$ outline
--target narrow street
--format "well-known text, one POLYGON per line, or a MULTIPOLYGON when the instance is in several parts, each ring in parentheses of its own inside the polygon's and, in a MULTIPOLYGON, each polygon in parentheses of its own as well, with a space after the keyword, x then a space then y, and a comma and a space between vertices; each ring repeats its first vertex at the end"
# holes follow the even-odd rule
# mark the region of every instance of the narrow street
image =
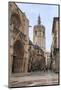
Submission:
POLYGON ((22 77, 18 76, 20 77, 14 76, 16 77, 11 77, 10 81, 11 83, 11 85, 9 86, 16 87, 29 86, 34 86, 47 85, 57 85, 58 83, 58 74, 56 74, 50 71, 45 72, 41 71, 43 72, 33 72, 25 76, 20 76, 22 77))

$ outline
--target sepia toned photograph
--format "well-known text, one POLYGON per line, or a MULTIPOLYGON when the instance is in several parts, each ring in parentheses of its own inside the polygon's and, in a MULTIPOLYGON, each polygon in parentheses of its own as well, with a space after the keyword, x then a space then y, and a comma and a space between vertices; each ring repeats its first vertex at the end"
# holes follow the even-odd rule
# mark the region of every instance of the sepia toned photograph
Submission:
POLYGON ((58 4, 51 4, 35 3, 17 2, 8 2, 8 24, 9 42, 9 51, 8 68, 9 66, 8 72, 9 76, 8 77, 8 87, 12 88, 23 87, 31 87, 46 86, 59 85, 60 83, 60 27, 60 5, 58 4))

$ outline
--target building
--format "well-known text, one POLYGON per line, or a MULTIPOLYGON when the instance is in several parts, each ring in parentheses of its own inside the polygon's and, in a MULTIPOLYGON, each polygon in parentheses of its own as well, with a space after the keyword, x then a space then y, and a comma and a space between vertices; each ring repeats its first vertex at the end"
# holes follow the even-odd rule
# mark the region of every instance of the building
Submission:
POLYGON ((32 67, 32 61, 34 60, 35 56, 34 46, 31 40, 29 40, 29 55, 28 68, 28 72, 32 72, 31 65, 32 67))
POLYGON ((28 51, 29 47, 29 21, 26 16, 25 13, 24 13, 19 9, 15 3, 9 2, 9 71, 10 75, 14 73, 18 73, 16 74, 21 73, 29 72, 28 71, 28 67, 29 53, 28 51))
POLYGON ((45 69, 45 64, 46 66, 45 59, 44 52, 38 45, 34 45, 31 41, 30 39, 29 42, 29 61, 28 65, 29 63, 28 67, 28 71, 31 72, 41 71, 45 69))
POLYGON ((29 43, 30 48, 29 51, 30 55, 29 58, 30 56, 29 63, 29 71, 32 71, 30 72, 35 71, 40 71, 44 70, 46 65, 45 58, 45 27, 41 24, 41 20, 39 15, 38 17, 38 24, 34 26, 33 33, 33 44, 30 40, 30 45, 29 43))
POLYGON ((38 24, 34 26, 33 35, 33 41, 34 45, 38 45, 39 47, 45 51, 45 27, 41 24, 41 20, 39 15, 38 18, 38 24))
POLYGON ((44 52, 45 48, 45 29, 43 25, 41 25, 40 15, 38 18, 38 25, 35 25, 34 28, 34 33, 33 31, 34 35, 34 40, 33 38, 34 43, 32 43, 29 39, 29 21, 26 16, 25 13, 24 13, 19 9, 15 3, 9 2, 9 71, 10 75, 14 74, 18 75, 16 74, 25 73, 26 73, 34 71, 40 71, 45 69, 45 50, 44 52))
POLYGON ((45 54, 46 58, 46 68, 47 70, 50 69, 51 59, 51 58, 50 54, 51 56, 50 52, 46 52, 45 54))
POLYGON ((51 69, 56 72, 59 72, 59 43, 60 45, 59 40, 59 36, 60 38, 59 31, 59 17, 54 17, 53 22, 52 35, 52 40, 51 53, 51 69))
POLYGON ((46 65, 45 60, 44 52, 38 45, 34 45, 34 60, 33 58, 31 69, 32 67, 32 71, 40 71, 45 70, 45 63, 46 65))
POLYGON ((41 24, 41 20, 39 15, 38 17, 38 21, 37 25, 34 26, 33 33, 33 40, 34 48, 35 56, 32 62, 32 70, 35 71, 39 71, 44 70, 46 62, 45 59, 45 27, 41 24))

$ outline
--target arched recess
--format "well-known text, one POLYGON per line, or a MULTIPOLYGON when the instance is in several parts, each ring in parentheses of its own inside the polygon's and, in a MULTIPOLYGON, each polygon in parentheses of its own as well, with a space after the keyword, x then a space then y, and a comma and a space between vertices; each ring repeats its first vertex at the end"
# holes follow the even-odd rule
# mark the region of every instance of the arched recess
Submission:
POLYGON ((19 40, 17 40, 14 45, 13 50, 14 48, 13 58, 12 71, 14 73, 21 73, 22 71, 23 60, 24 54, 24 48, 23 43, 19 40))

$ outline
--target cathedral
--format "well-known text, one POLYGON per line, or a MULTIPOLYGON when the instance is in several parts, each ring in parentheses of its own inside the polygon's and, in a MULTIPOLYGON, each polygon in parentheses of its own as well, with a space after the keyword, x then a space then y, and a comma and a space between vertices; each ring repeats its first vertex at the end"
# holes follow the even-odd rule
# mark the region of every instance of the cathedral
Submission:
POLYGON ((27 67, 28 69, 28 61, 29 57, 28 53, 30 52, 28 52, 29 46, 29 26, 28 28, 29 24, 29 21, 26 16, 25 13, 24 13, 19 9, 15 3, 9 3, 9 72, 10 74, 17 73, 24 73, 22 72, 26 73, 28 71, 27 67))
MULTIPOLYGON (((9 40, 8 41, 9 45, 8 43, 9 49, 9 60, 8 58, 9 62, 8 63, 9 79, 8 81, 9 87, 19 87, 28 86, 51 85, 59 85, 59 80, 58 80, 59 78, 58 77, 60 72, 59 69, 60 69, 59 65, 60 61, 59 62, 60 56, 60 32, 59 28, 60 24, 59 21, 59 17, 54 17, 53 20, 52 28, 51 37, 52 35, 52 41, 50 49, 50 51, 48 51, 48 47, 46 48, 47 45, 46 40, 47 38, 51 39, 49 37, 45 37, 48 36, 45 34, 50 34, 46 32, 46 28, 43 24, 41 16, 42 12, 40 10, 40 14, 36 16, 38 17, 33 20, 34 19, 29 18, 28 17, 29 16, 33 18, 33 13, 37 13, 38 12, 33 12, 31 16, 30 12, 28 12, 28 15, 27 17, 27 11, 24 12, 24 7, 27 7, 28 10, 30 6, 31 9, 30 4, 28 4, 25 6, 23 6, 24 5, 20 3, 20 4, 13 2, 9 2, 8 9, 8 17, 9 15, 8 19, 9 23, 8 24, 9 30, 8 34, 9 32, 9 38, 8 36, 9 40), (29 31, 30 24, 29 23, 30 21, 33 21, 32 23, 32 34, 31 34, 33 38, 33 39, 31 42, 29 35, 30 34, 29 31), (23 7, 21 10, 21 4, 22 6, 23 7), (34 22, 33 24, 34 20, 36 23, 36 25, 34 22), (27 5, 28 5, 29 5, 28 8, 27 5)), ((39 6, 38 9, 39 11, 39 6)), ((32 10, 33 11, 33 7, 32 10)))
POLYGON ((31 41, 30 44, 29 44, 31 48, 30 50, 31 54, 30 52, 29 65, 29 71, 40 71, 45 69, 46 67, 45 54, 45 28, 41 23, 41 19, 39 14, 38 18, 38 22, 37 25, 34 26, 33 31, 33 44, 31 41))
POLYGON ((44 69, 45 69, 45 28, 41 23, 41 19, 39 15, 38 17, 38 21, 37 25, 34 26, 33 33, 33 44, 31 40, 29 40, 29 21, 24 12, 23 12, 19 9, 15 3, 9 3, 9 71, 10 75, 14 74, 14 73, 18 74, 19 73, 25 73, 35 71, 40 71, 44 69))

